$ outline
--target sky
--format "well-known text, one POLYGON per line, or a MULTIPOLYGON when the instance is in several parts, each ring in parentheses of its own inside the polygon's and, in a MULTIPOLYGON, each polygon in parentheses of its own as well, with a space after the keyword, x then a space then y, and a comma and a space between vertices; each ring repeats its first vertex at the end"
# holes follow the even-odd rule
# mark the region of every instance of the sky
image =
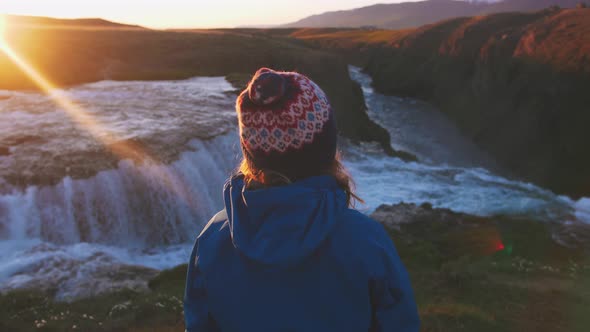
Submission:
POLYGON ((136 24, 152 28, 204 28, 231 27, 253 25, 274 25, 292 22, 310 15, 323 13, 327 11, 351 9, 379 3, 392 3, 418 0, 299 0, 295 1, 275 0, 215 0, 211 1, 199 0, 0 0, 0 14, 8 14, 42 16, 62 18, 93 18, 97 17, 122 23, 136 24))

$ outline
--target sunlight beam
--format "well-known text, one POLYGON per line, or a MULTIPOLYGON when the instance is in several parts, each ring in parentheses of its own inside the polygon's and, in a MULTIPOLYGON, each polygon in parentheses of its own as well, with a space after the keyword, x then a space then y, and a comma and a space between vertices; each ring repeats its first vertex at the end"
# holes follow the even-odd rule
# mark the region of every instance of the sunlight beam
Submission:
MULTIPOLYGON (((3 53, 23 71, 27 75, 32 79, 37 86, 59 106, 65 111, 67 115, 83 129, 87 131, 120 159, 127 159, 154 164, 159 164, 158 160, 150 155, 140 147, 135 144, 128 143, 121 139, 115 134, 107 130, 91 115, 86 112, 68 98, 67 93, 63 90, 56 87, 29 64, 20 57, 8 44, 5 40, 0 39, 0 53, 3 53)), ((159 183, 171 191, 182 200, 187 203, 192 202, 190 191, 173 173, 160 167, 154 168, 149 167, 150 176, 158 180, 159 183)))
POLYGON ((103 130, 102 131, 100 125, 94 118, 83 111, 66 97, 64 91, 56 89, 51 83, 40 74, 31 66, 20 58, 6 43, 0 43, 0 50, 24 72, 28 76, 29 76, 40 89, 51 98, 76 122, 86 130, 93 136, 109 146, 117 141, 103 130))

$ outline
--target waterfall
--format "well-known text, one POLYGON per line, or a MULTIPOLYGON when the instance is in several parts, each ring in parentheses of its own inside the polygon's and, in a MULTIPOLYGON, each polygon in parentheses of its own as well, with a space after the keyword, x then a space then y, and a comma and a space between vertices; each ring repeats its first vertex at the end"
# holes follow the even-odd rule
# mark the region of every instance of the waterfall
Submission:
POLYGON ((106 244, 127 247, 144 247, 184 243, 192 241, 200 226, 222 207, 221 193, 224 182, 238 162, 237 135, 233 133, 206 140, 193 140, 189 144, 191 151, 183 153, 177 161, 169 165, 159 164, 136 165, 128 160, 121 161, 117 169, 101 171, 97 175, 87 179, 73 179, 68 176, 56 185, 43 187, 29 186, 24 191, 15 189, 8 194, 0 195, 0 240, 23 240, 38 239, 56 244, 72 244, 82 242, 106 244))
MULTIPOLYGON (((74 87, 67 91, 68 96, 124 141, 139 142, 161 162, 136 163, 125 158, 117 163, 110 164, 101 144, 73 122, 45 96, 30 92, 8 92, 12 97, 0 102, 0 148, 5 147, 0 157, 0 290, 35 288, 57 290, 56 297, 64 299, 131 287, 147 287, 147 281, 159 270, 173 267, 187 261, 194 240, 208 220, 223 207, 222 190, 224 183, 238 164, 241 155, 235 121, 233 88, 222 78, 195 78, 182 81, 136 82, 100 82, 74 87), (39 178, 50 181, 41 184, 34 181, 39 178), (23 184, 16 180, 33 179, 23 184)), ((565 223, 590 223, 590 200, 586 198, 575 201, 531 184, 505 178, 494 171, 494 164, 434 108, 414 100, 381 95, 372 90, 370 77, 353 67, 350 76, 362 85, 371 118, 390 131, 394 147, 417 154, 421 161, 409 163, 386 156, 375 143, 353 144, 344 139, 339 140, 346 164, 358 186, 358 192, 368 203, 356 208, 370 214, 378 205, 402 202, 421 204, 427 202, 435 206, 472 214, 522 216, 537 220, 561 221, 565 223)))

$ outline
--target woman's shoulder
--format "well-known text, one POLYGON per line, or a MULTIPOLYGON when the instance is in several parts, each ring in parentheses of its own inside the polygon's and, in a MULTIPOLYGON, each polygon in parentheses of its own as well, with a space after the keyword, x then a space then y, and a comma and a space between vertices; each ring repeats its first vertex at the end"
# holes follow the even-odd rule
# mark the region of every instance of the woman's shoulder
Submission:
POLYGON ((198 237, 199 241, 204 239, 220 232, 229 227, 227 213, 225 209, 223 209, 212 217, 206 225, 201 232, 198 237))
POLYGON ((381 248, 389 246, 392 242, 392 240, 384 226, 368 216, 354 209, 349 208, 342 211, 338 218, 335 236, 350 243, 354 243, 356 246, 369 249, 377 247, 381 248))

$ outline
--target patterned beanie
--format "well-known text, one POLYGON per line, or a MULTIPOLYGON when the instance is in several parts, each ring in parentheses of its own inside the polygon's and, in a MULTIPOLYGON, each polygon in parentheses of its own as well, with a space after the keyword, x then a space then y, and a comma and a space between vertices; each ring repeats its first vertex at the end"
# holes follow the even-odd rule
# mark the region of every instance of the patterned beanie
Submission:
POLYGON ((245 158, 257 168, 281 172, 293 180, 315 175, 330 166, 336 154, 337 134, 333 113, 329 102, 324 92, 312 81, 304 75, 294 72, 279 72, 266 68, 260 68, 250 82, 247 89, 243 91, 237 99, 236 107, 239 123, 241 147, 245 158))

